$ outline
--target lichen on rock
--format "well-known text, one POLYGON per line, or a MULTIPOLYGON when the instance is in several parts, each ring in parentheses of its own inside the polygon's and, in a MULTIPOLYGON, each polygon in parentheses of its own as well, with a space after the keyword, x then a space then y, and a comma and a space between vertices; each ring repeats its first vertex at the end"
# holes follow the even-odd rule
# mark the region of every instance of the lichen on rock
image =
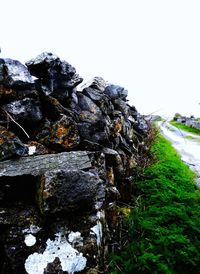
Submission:
POLYGON ((42 254, 40 253, 36 253, 36 252, 32 254, 26 259, 25 264, 25 268, 28 274, 43 274, 46 267, 47 267, 48 263, 52 263, 56 258, 59 258, 61 265, 63 271, 67 271, 69 274, 73 274, 76 272, 82 271, 86 267, 87 259, 82 255, 84 254, 80 253, 75 249, 72 246, 67 240, 65 236, 60 233, 57 233, 54 241, 49 239, 47 240, 46 244, 46 248, 42 254))

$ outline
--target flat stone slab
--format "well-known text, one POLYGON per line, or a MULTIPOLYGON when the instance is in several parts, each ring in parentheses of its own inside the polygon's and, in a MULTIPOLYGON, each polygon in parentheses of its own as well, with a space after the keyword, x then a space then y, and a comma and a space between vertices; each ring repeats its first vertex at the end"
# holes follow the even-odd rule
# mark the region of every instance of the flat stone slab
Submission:
POLYGON ((8 160, 0 162, 0 177, 5 176, 16 176, 29 175, 38 176, 43 174, 47 171, 58 169, 68 170, 77 169, 81 170, 91 168, 91 162, 86 151, 74 151, 72 152, 65 152, 56 154, 40 155, 35 156, 21 157, 17 159, 8 160))

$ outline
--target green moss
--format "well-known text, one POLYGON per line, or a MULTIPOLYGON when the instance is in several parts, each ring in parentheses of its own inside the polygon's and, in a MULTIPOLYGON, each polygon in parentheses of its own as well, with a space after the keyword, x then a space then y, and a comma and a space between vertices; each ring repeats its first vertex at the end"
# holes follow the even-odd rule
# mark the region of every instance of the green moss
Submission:
POLYGON ((136 273, 164 273, 169 274, 174 273, 185 274, 199 272, 200 258, 200 193, 194 180, 195 174, 180 159, 176 152, 168 141, 159 136, 151 149, 157 158, 157 162, 146 169, 144 175, 134 182, 134 189, 133 208, 126 224, 129 234, 129 244, 118 254, 113 255, 110 264, 110 273, 114 274, 119 273, 129 274, 136 273))
POLYGON ((200 135, 200 130, 195 128, 190 127, 183 124, 177 122, 173 120, 169 122, 171 123, 170 124, 178 128, 191 133, 198 135, 200 135))

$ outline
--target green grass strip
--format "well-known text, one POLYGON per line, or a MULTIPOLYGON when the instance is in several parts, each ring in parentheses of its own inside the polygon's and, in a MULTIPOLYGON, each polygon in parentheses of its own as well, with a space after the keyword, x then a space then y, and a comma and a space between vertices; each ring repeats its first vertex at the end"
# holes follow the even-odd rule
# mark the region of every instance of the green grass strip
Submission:
POLYGON ((174 149, 168 141, 159 135, 156 141, 152 148, 152 151, 157 159, 156 163, 146 169, 143 177, 138 178, 134 183, 134 190, 133 209, 130 214, 126 223, 127 228, 129 232, 129 243, 120 253, 112 256, 110 264, 110 273, 115 274, 134 274, 147 273, 155 274, 160 273, 169 274, 180 273, 178 274, 200 273, 200 192, 194 180, 195 174, 182 162, 174 149))
POLYGON ((171 123, 170 124, 174 126, 187 132, 194 133, 192 134, 200 135, 200 130, 195 128, 190 127, 183 124, 177 122, 173 120, 169 122, 171 123))

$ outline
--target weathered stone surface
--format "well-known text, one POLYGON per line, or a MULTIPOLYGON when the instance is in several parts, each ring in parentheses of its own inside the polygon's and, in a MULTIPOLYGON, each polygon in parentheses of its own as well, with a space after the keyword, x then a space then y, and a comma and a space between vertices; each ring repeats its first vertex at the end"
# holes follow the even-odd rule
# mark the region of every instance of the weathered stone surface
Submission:
POLYGON ((105 184, 99 177, 95 172, 89 171, 87 172, 79 170, 71 170, 67 171, 61 170, 56 170, 52 171, 47 171, 42 178, 41 184, 43 188, 40 200, 43 201, 40 206, 42 212, 47 213, 56 213, 64 211, 69 212, 85 212, 98 209, 102 207, 105 197, 105 184))
POLYGON ((80 111, 79 114, 79 118, 80 122, 83 122, 93 124, 97 123, 102 116, 100 115, 98 114, 100 113, 95 114, 88 111, 80 111))
POLYGON ((30 71, 33 75, 39 78, 37 82, 38 86, 46 95, 50 95, 62 101, 70 97, 71 93, 72 93, 72 89, 82 82, 82 80, 76 72, 75 68, 71 66, 68 62, 62 61, 55 55, 51 53, 44 52, 36 57, 36 58, 29 61, 26 64, 30 71))
POLYGON ((103 100, 104 96, 105 97, 104 93, 99 91, 99 90, 89 87, 87 89, 86 87, 83 91, 83 94, 90 98, 93 101, 98 103, 99 101, 103 100))
MULTIPOLYGON (((86 140, 99 144, 102 144, 109 141, 109 137, 110 133, 109 127, 107 125, 105 120, 104 119, 100 120, 93 120, 93 121, 89 123, 90 120, 88 119, 84 119, 88 122, 80 123, 79 122, 78 127, 80 135, 80 136, 86 140)), ((87 117, 90 118, 88 117, 92 118, 93 116, 91 115, 87 117)))
POLYGON ((38 212, 38 211, 36 208, 36 207, 28 205, 24 206, 20 205, 19 206, 11 207, 0 207, 0 226, 29 226, 34 223, 37 224, 39 223, 38 212))
POLYGON ((28 154, 31 155, 40 155, 51 154, 51 150, 46 147, 40 143, 36 141, 32 141, 28 142, 28 147, 29 151, 28 154))
POLYGON ((58 257, 56 257, 54 261, 52 263, 48 263, 47 267, 44 270, 44 274, 65 274, 66 272, 65 270, 63 273, 61 263, 58 257))
POLYGON ((121 111, 123 115, 128 116, 129 114, 129 108, 128 104, 124 101, 120 99, 115 99, 113 102, 114 105, 116 110, 117 110, 121 111))
POLYGON ((49 146, 56 149, 63 150, 71 149, 77 146, 80 142, 80 138, 78 130, 76 123, 72 120, 72 118, 65 115, 62 115, 60 119, 54 122, 50 122, 46 120, 46 121, 43 127, 42 132, 39 133, 37 137, 38 140, 45 145, 49 146))
POLYGON ((120 98, 122 99, 126 99, 127 95, 128 95, 128 91, 123 88, 123 87, 116 85, 108 85, 105 89, 104 93, 105 92, 111 99, 116 99, 120 98))
POLYGON ((78 93, 78 105, 80 106, 81 110, 86 111, 88 111, 94 114, 101 114, 101 112, 99 108, 90 98, 86 96, 81 93, 78 93))
POLYGON ((15 120, 17 120, 25 122, 38 122, 42 119, 42 115, 41 108, 39 101, 29 98, 25 98, 25 99, 17 101, 14 101, 8 104, 2 106, 3 109, 10 113, 15 120))
POLYGON ((114 172, 114 176, 118 177, 119 178, 123 177, 125 173, 125 167, 124 167, 122 159, 118 152, 112 149, 105 148, 103 151, 105 154, 106 163, 107 167, 112 168, 114 172))
POLYGON ((26 67, 18 61, 17 60, 7 59, 0 59, 0 84, 2 84, 8 87, 21 88, 26 88, 30 86, 33 86, 34 82, 31 75, 26 67))
POLYGON ((14 156, 22 156, 28 153, 28 150, 26 146, 21 142, 19 138, 5 128, 1 126, 0 127, 0 161, 10 158, 14 156))
POLYGON ((93 78, 89 81, 83 85, 83 87, 84 89, 89 87, 90 88, 97 90, 101 92, 103 92, 108 84, 107 83, 102 77, 97 77, 97 76, 93 78))
POLYGON ((77 170, 82 169, 86 169, 91 168, 91 163, 89 158, 87 152, 83 151, 74 151, 72 152, 64 152, 56 154, 41 155, 25 157, 14 160, 9 160, 0 162, 0 176, 14 176, 31 175, 36 176, 44 174, 46 171, 51 170, 58 169, 58 168, 66 170, 77 169, 77 170))
POLYGON ((4 104, 12 102, 17 100, 21 100, 25 98, 31 98, 37 101, 38 99, 39 101, 38 95, 38 91, 34 89, 23 89, 23 90, 7 87, 0 84, 0 97, 2 104, 4 104))
POLYGON ((59 57, 54 54, 46 52, 44 52, 40 54, 35 58, 31 59, 31 60, 26 62, 26 65, 30 71, 32 75, 33 75, 39 78, 46 78, 53 75, 52 74, 60 67, 61 69, 60 74, 63 75, 67 75, 65 76, 69 79, 71 79, 74 74, 76 73, 75 68, 74 68, 69 64, 66 62, 62 63, 59 58, 59 57))

